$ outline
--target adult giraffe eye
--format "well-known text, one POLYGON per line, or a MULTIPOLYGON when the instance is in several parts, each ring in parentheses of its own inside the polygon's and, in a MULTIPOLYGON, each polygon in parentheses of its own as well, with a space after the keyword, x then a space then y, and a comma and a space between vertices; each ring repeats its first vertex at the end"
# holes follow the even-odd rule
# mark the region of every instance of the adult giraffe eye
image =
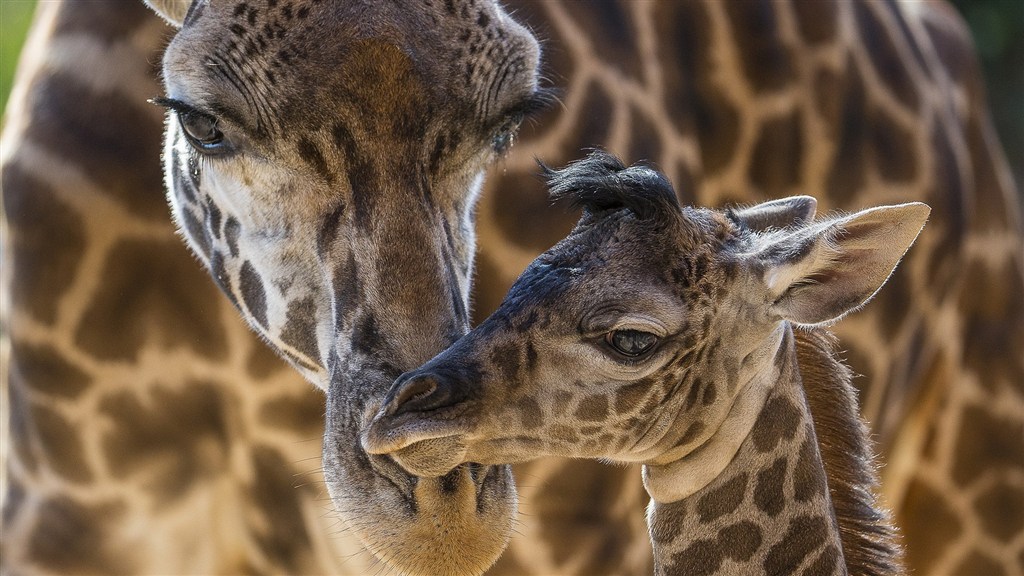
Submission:
POLYGON ((607 343, 617 352, 623 355, 633 358, 638 357, 652 350, 658 342, 658 337, 654 334, 636 330, 630 330, 616 330, 608 333, 605 338, 607 343))
POLYGON ((218 129, 216 119, 205 114, 191 111, 178 113, 179 122, 185 136, 194 147, 206 153, 215 153, 225 150, 224 134, 218 129))
POLYGON ((511 148, 514 142, 515 136, 524 118, 523 113, 515 113, 505 121, 492 139, 492 147, 498 154, 502 154, 511 148))

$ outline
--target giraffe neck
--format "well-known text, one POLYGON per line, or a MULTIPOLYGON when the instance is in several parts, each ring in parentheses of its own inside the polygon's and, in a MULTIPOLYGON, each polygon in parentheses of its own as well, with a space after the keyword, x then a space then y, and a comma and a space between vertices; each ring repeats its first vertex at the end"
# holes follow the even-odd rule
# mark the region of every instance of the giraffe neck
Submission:
MULTIPOLYGON (((685 574, 701 566, 702 574, 731 573, 755 569, 777 574, 800 567, 816 574, 892 573, 897 554, 886 516, 874 508, 871 490, 876 482, 864 431, 849 384, 849 371, 833 358, 828 343, 821 335, 811 333, 796 335, 787 327, 779 349, 784 353, 775 382, 771 385, 762 410, 731 461, 712 482, 688 496, 672 502, 652 498, 648 516, 657 574, 685 574), (823 413, 828 404, 828 419, 812 416, 823 413)), ((693 469, 689 464, 675 469, 672 464, 647 467, 663 475, 679 472, 678 482, 686 484, 693 469)))

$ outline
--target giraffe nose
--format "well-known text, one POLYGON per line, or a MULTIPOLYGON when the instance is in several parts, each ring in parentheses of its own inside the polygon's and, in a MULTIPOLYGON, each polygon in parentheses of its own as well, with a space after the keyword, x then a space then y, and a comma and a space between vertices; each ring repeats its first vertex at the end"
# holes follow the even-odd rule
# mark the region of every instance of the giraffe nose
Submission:
POLYGON ((387 404, 386 414, 392 417, 407 413, 418 412, 428 412, 457 404, 466 398, 465 390, 458 386, 449 379, 432 373, 419 373, 413 372, 402 376, 395 384, 387 404))

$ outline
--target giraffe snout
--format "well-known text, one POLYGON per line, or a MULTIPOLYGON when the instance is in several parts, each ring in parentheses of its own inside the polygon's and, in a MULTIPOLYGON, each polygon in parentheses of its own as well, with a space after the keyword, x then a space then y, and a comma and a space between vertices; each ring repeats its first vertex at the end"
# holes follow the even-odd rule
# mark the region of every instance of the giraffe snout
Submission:
POLYGON ((415 371, 404 375, 395 382, 385 399, 384 404, 362 434, 363 449, 372 454, 393 454, 414 444, 421 448, 428 446, 426 440, 448 439, 465 434, 471 425, 467 416, 469 390, 454 379, 430 372, 415 371))
POLYGON ((414 372, 401 377, 394 385, 385 406, 385 413, 390 416, 396 417, 403 414, 417 412, 428 412, 456 404, 466 399, 465 391, 460 389, 449 379, 443 378, 436 374, 414 372))

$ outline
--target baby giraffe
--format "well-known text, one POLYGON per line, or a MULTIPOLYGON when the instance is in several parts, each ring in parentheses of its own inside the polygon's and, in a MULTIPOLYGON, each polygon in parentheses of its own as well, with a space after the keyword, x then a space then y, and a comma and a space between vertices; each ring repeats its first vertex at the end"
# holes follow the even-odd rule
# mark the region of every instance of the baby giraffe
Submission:
POLYGON ((461 463, 513 463, 551 454, 643 464, 643 482, 651 497, 648 518, 657 574, 888 574, 900 571, 900 552, 888 516, 875 505, 876 471, 847 370, 835 355, 830 336, 820 327, 863 305, 880 288, 923 227, 930 210, 921 203, 876 208, 814 222, 815 199, 796 197, 725 212, 680 207, 670 184, 652 168, 624 166, 612 156, 599 152, 548 175, 553 196, 570 198, 585 210, 572 234, 534 261, 517 281, 498 310, 482 324, 424 366, 399 378, 361 440, 368 453, 389 455, 417 476, 439 476, 461 463))

